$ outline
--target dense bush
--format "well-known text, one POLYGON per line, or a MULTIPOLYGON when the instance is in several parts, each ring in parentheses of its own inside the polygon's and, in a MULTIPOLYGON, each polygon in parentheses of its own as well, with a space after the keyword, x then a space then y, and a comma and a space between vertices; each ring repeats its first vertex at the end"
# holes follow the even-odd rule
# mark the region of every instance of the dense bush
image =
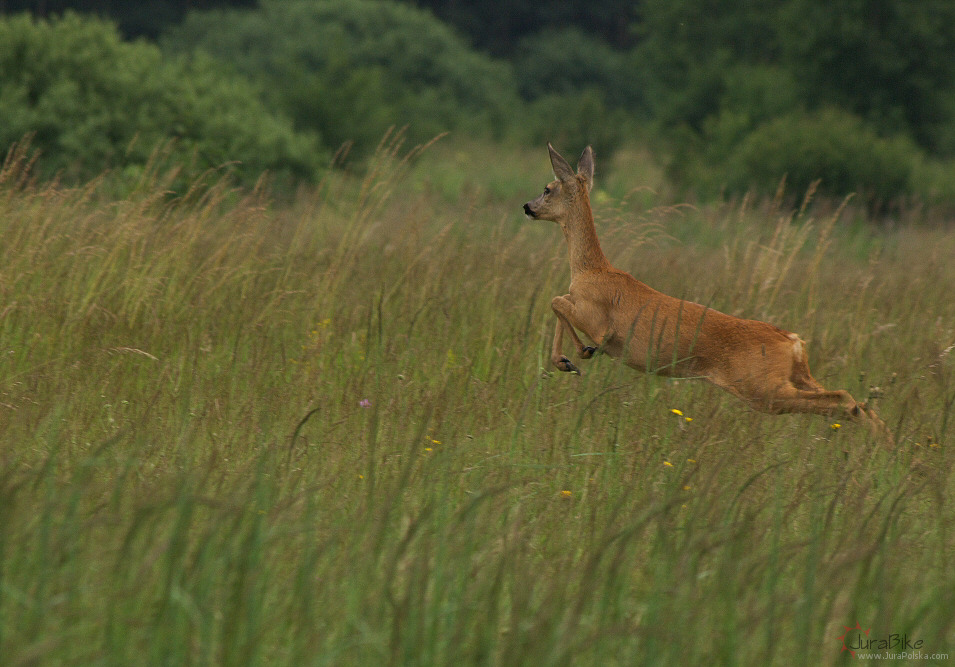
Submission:
POLYGON ((840 2, 821 2, 817 0, 788 0, 778 8, 779 19, 775 24, 779 46, 779 58, 806 87, 806 101, 812 107, 837 106, 857 114, 885 134, 907 133, 921 146, 933 153, 955 153, 955 5, 949 0, 898 0, 875 2, 868 0, 844 0, 840 2))
POLYGON ((608 107, 602 89, 589 88, 582 91, 563 95, 557 94, 545 95, 528 104, 523 114, 523 122, 513 131, 522 141, 540 146, 548 141, 578 152, 587 144, 592 145, 599 155, 606 157, 634 135, 634 125, 626 112, 619 108, 608 107))
POLYGON ((429 13, 404 5, 377 0, 263 1, 260 10, 200 12, 191 14, 185 22, 162 41, 168 52, 203 51, 224 62, 229 62, 261 85, 269 104, 290 113, 298 127, 318 130, 332 148, 351 140, 363 147, 374 146, 390 125, 408 126, 412 138, 422 140, 449 129, 483 132, 502 130, 517 100, 516 88, 510 67, 474 52, 463 39, 429 13))
POLYGON ((38 22, 24 14, 0 20, 0 152, 25 136, 32 135, 32 145, 44 155, 38 164, 43 175, 59 174, 69 180, 85 179, 111 168, 135 169, 146 162, 159 145, 173 141, 173 158, 197 171, 230 163, 239 178, 249 183, 267 168, 300 176, 312 176, 323 161, 314 137, 294 132, 290 123, 265 109, 249 82, 225 74, 207 59, 188 62, 163 57, 158 48, 143 42, 124 43, 112 24, 70 13, 59 19, 38 22))
MULTIPOLYGON (((194 7, 184 23, 161 35, 160 50, 144 42, 122 42, 111 24, 70 16, 47 23, 20 17, 0 21, 0 152, 27 133, 43 153, 43 173, 79 180, 106 169, 134 175, 158 145, 165 145, 170 162, 193 171, 226 164, 248 183, 264 170, 309 177, 343 144, 354 142, 360 155, 370 153, 390 127, 409 126, 409 139, 420 143, 444 132, 536 145, 549 139, 571 149, 592 142, 604 157, 623 145, 651 145, 678 188, 705 197, 730 189, 772 194, 784 173, 795 190, 821 177, 824 191, 837 195, 852 191, 883 201, 905 192, 938 204, 955 200, 949 176, 955 169, 955 7, 949 0, 900 0, 894 2, 787 0, 771 3, 715 3, 710 0, 615 0, 597 5, 575 1, 460 3, 384 0, 207 0, 186 3, 150 0, 149 6, 194 7), (428 7, 467 34, 467 39, 423 8, 428 7), (199 11, 223 3, 233 7, 226 11, 199 11), (473 43, 496 54, 496 59, 472 48, 473 43)), ((71 3, 111 15, 126 25, 144 14, 138 3, 71 3)), ((36 10, 47 14, 72 4, 64 0, 36 10)))
POLYGON ((550 95, 571 95, 592 89, 600 89, 608 104, 617 107, 642 105, 639 82, 635 80, 624 53, 613 49, 602 39, 572 27, 568 28, 549 28, 523 39, 518 46, 513 62, 520 92, 525 99, 533 100, 550 95))
POLYGON ((813 181, 820 179, 820 191, 836 196, 858 193, 872 201, 889 201, 911 191, 913 173, 921 154, 911 141, 903 137, 881 137, 859 118, 845 111, 830 108, 810 113, 799 112, 774 118, 747 134, 727 159, 721 172, 726 184, 731 190, 771 192, 784 176, 789 187, 796 192, 805 191, 813 181))
POLYGON ((879 199, 930 189, 934 198, 942 189, 915 181, 912 164, 931 156, 945 163, 955 152, 955 4, 944 0, 901 0, 891 3, 856 0, 827 4, 816 0, 786 0, 776 3, 714 3, 709 0, 644 0, 636 28, 642 39, 631 55, 633 70, 644 72, 647 97, 655 123, 674 151, 672 174, 688 189, 711 195, 715 186, 756 187, 762 194, 773 193, 776 180, 786 172, 794 188, 820 177, 827 191, 842 194, 852 190, 879 199))

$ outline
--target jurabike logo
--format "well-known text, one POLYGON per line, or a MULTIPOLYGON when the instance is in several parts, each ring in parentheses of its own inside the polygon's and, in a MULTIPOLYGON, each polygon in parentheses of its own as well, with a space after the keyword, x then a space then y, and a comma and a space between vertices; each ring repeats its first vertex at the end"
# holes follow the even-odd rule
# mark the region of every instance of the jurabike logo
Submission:
POLYGON ((855 627, 843 626, 845 630, 844 634, 839 638, 842 642, 842 652, 848 651, 854 658, 858 650, 873 651, 888 651, 911 652, 923 648, 924 640, 911 640, 907 634, 892 633, 884 637, 869 637, 871 629, 863 629, 858 621, 855 627))

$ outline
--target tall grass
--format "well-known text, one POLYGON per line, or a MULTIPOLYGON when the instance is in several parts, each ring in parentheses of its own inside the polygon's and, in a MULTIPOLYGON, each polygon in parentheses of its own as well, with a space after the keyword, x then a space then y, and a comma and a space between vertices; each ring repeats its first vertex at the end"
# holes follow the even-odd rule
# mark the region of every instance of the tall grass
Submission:
MULTIPOLYGON (((710 208, 631 209, 604 196, 598 224, 611 260, 656 287, 727 310, 769 318, 808 337, 816 377, 865 397, 871 385, 881 387, 877 408, 898 433, 899 449, 887 452, 859 429, 807 416, 766 417, 707 385, 637 374, 605 356, 585 363, 583 377, 554 373, 547 362, 552 325, 548 299, 566 289, 567 267, 561 234, 548 224, 523 221, 517 196, 499 199, 500 171, 480 160, 456 160, 433 180, 414 170, 399 141, 385 141, 367 173, 353 176, 337 172, 287 206, 274 203, 263 191, 242 194, 210 175, 187 194, 170 195, 167 175, 153 170, 129 199, 112 201, 97 182, 76 190, 30 182, 23 153, 9 159, 0 178, 0 650, 3 664, 596 664, 837 664, 844 627, 860 622, 876 636, 906 633, 931 653, 955 652, 955 542, 950 504, 955 387, 954 240, 946 229, 911 228, 869 239, 862 255, 835 213, 789 212, 772 203, 710 208)), ((525 199, 547 180, 544 153, 512 159, 538 165, 525 199)))

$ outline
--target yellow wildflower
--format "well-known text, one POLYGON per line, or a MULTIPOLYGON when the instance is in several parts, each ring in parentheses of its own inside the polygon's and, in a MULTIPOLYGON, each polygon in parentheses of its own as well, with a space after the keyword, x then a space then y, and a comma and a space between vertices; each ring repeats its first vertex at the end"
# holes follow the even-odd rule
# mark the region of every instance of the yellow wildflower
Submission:
POLYGON ((671 413, 672 413, 678 416, 683 416, 682 410, 681 412, 679 409, 671 409, 671 413))
POLYGON ((572 497, 572 492, 569 490, 561 490, 560 494, 562 498, 568 498, 572 497))

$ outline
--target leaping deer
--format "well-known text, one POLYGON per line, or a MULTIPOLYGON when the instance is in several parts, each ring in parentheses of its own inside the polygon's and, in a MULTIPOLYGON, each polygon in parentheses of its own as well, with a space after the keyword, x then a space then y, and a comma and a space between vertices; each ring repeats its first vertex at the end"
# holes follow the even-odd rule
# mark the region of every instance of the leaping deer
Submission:
POLYGON ((549 183, 539 197, 523 205, 528 218, 558 222, 568 245, 571 274, 569 293, 552 299, 551 306, 557 319, 550 361, 561 371, 580 373, 577 367, 561 352, 564 332, 571 338, 581 359, 590 359, 597 350, 622 358, 627 365, 642 371, 672 376, 704 379, 738 397, 757 410, 772 414, 806 412, 866 423, 873 433, 892 440, 887 428, 875 412, 853 398, 846 390, 827 391, 810 373, 804 342, 797 335, 765 322, 737 318, 698 304, 662 294, 611 265, 600 247, 589 198, 594 176, 594 153, 589 145, 581 155, 576 174, 566 160, 548 143, 551 163, 556 180, 549 183), (581 330, 595 345, 584 345, 576 331, 581 330))

